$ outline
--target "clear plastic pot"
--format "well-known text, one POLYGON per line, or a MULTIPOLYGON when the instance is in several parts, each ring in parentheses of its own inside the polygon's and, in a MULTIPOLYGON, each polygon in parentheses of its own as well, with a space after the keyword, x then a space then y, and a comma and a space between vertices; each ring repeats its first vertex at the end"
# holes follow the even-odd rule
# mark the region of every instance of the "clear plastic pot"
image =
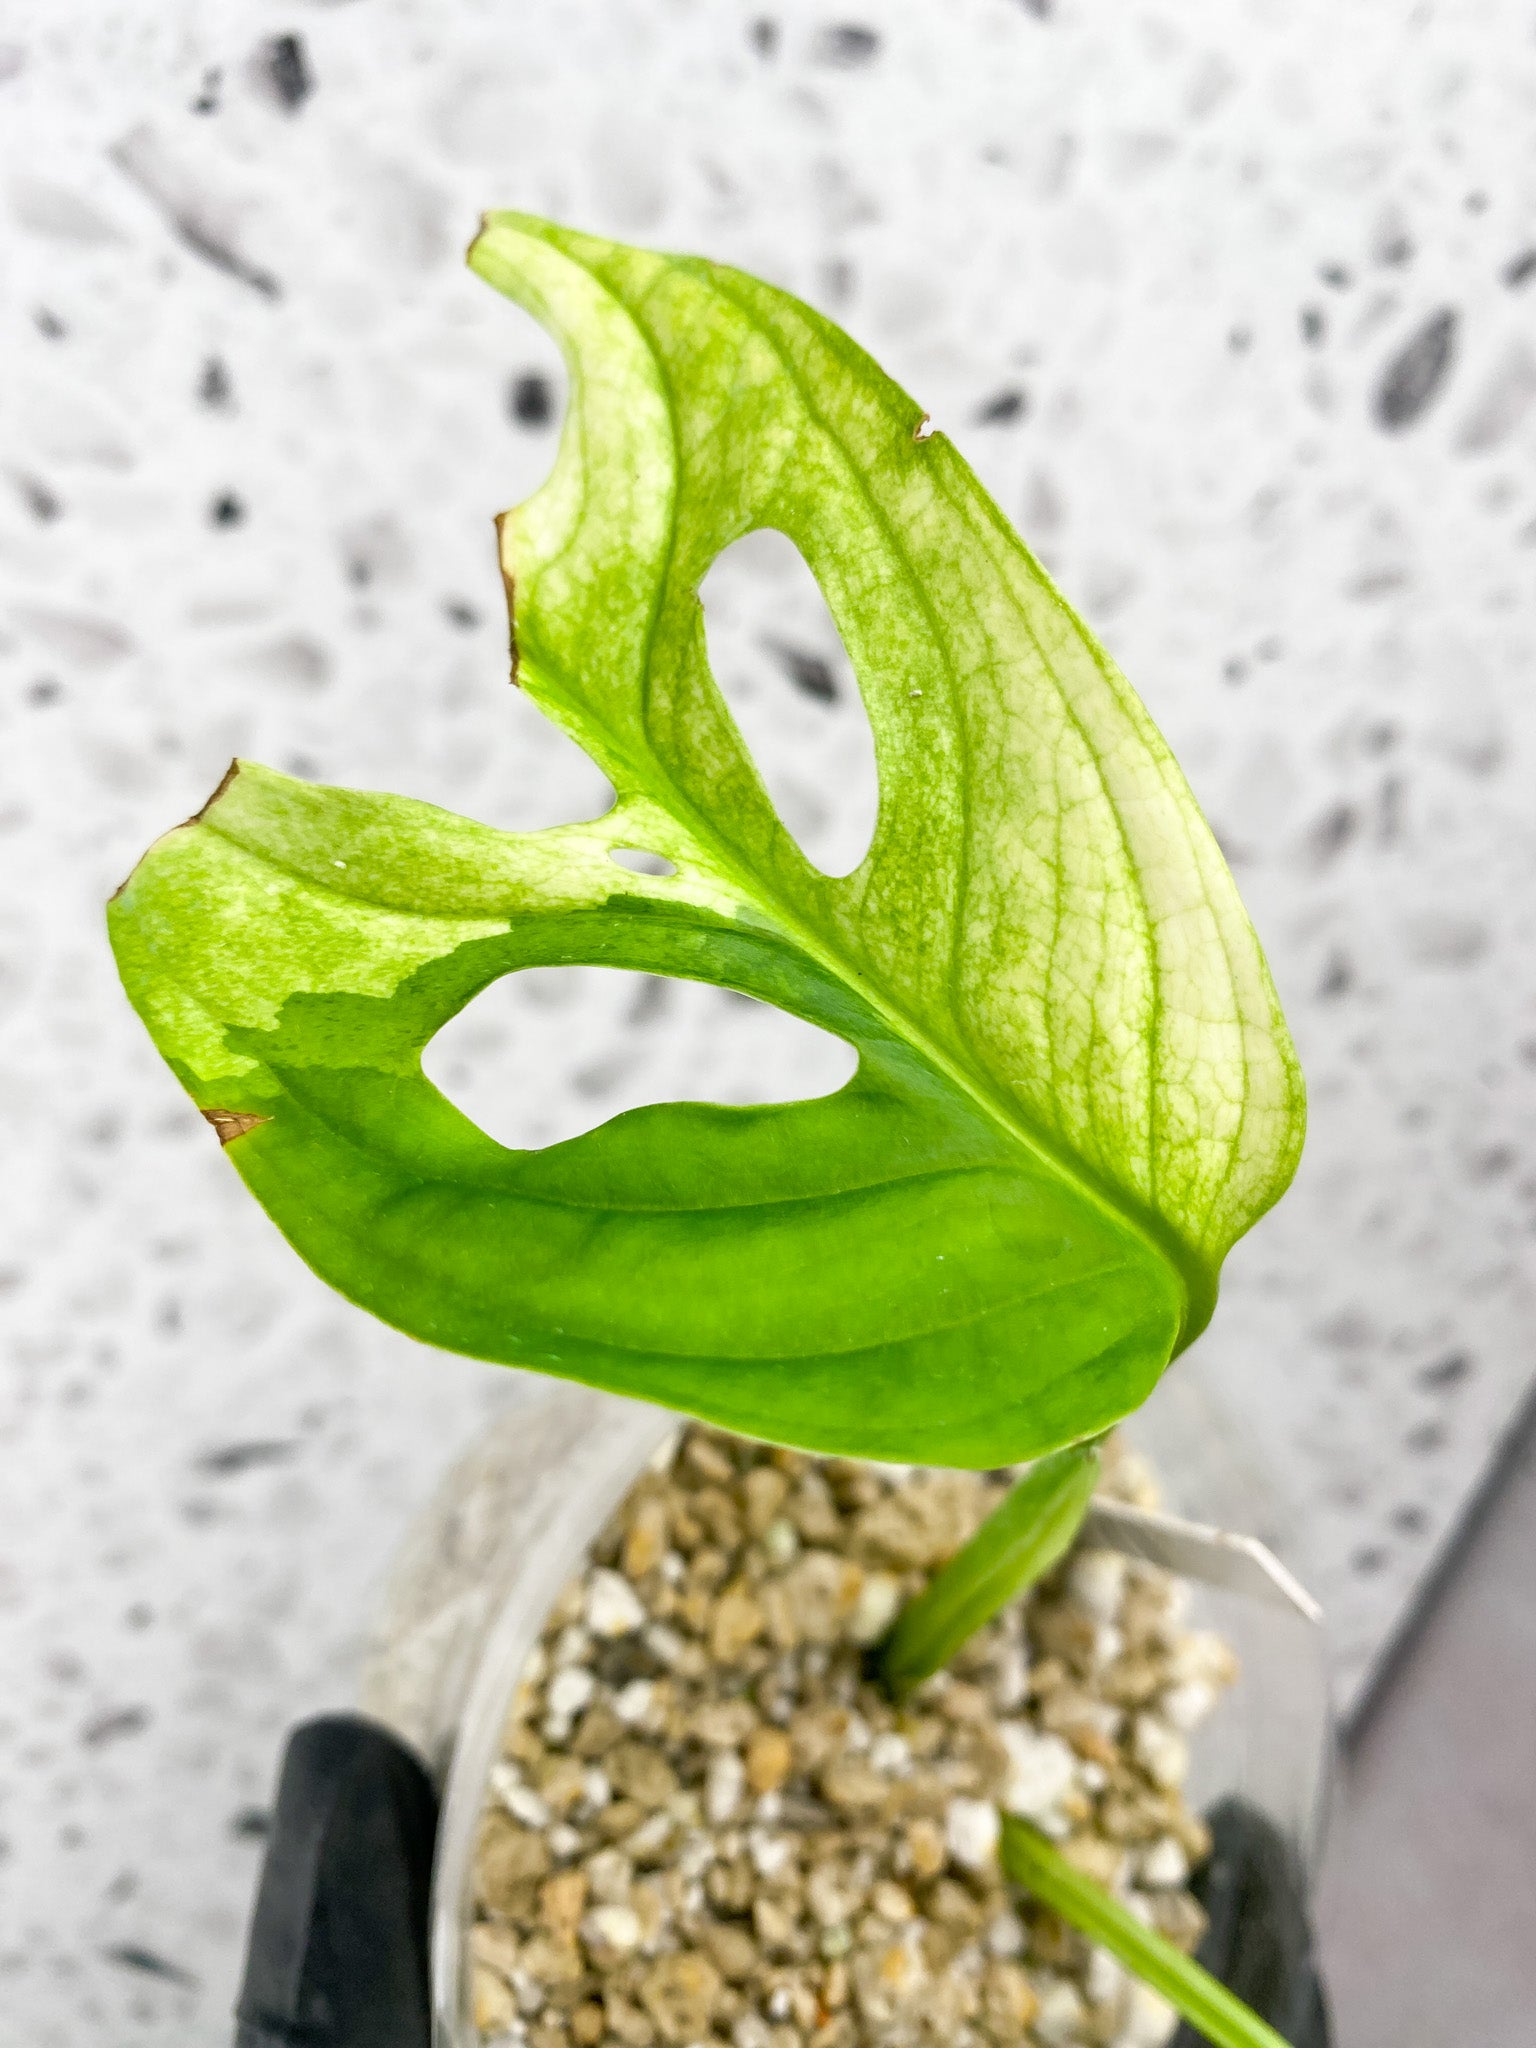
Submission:
MULTIPOLYGON (((452 1469, 409 1533, 390 1580, 369 1655, 361 1705, 416 1747, 443 1787, 432 1902, 431 1957, 436 2048, 477 2048, 468 2003, 467 1935, 473 1919, 473 1860, 477 1832, 514 1687, 550 1606, 632 1481, 679 1424, 668 1412, 556 1381, 520 1377, 510 1385, 508 1407, 452 1469)), ((1329 1744, 1326 1674, 1317 1617, 1255 1558, 1256 1545, 1223 1545, 1212 1529, 1181 1535, 1133 1517, 1095 1530, 1095 1539, 1155 1556, 1172 1540, 1189 1569, 1232 1582, 1194 1588, 1195 1619, 1222 1632, 1238 1652, 1243 1676, 1194 1739, 1190 1796, 1199 1806, 1231 1792, 1264 1810, 1285 1832, 1305 1871, 1316 1869, 1329 1744)), ((1158 1413, 1127 1427, 1154 1459, 1169 1508, 1200 1523, 1231 1523, 1231 1461, 1196 1414, 1169 1414, 1161 1403, 1158 1413)))

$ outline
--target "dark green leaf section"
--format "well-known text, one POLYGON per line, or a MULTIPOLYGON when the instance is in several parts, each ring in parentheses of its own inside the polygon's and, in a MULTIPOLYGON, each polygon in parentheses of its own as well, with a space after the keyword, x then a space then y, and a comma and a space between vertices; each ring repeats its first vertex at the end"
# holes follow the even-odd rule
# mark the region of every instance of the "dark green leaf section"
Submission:
POLYGON ((846 337, 793 299, 716 265, 645 254, 502 214, 489 221, 471 261, 559 333, 572 365, 571 410, 549 484, 501 523, 519 682, 604 767, 618 795, 605 819, 510 835, 398 798, 312 787, 243 763, 201 815, 154 846, 111 907, 112 938, 130 997, 258 1197, 304 1258, 350 1298, 428 1342, 649 1397, 745 1431, 826 1451, 984 1466, 1034 1456, 1096 1433, 1135 1406, 1209 1313, 1223 1250, 1284 1187, 1301 1138, 1300 1081, 1257 945, 1198 809, 1145 713, 941 436, 916 440, 919 412, 846 337), (733 986, 842 1036, 860 1056, 855 1079, 831 1098, 755 1109, 663 1104, 536 1154, 501 1149, 423 1078, 420 1053, 443 1023, 497 976, 548 963, 600 963, 733 986), (819 577, 852 656, 875 735, 882 805, 869 857, 847 878, 822 876, 782 828, 707 666, 697 584, 723 546, 765 524, 789 533, 819 577), (625 846, 662 854, 674 872, 641 876, 610 858, 625 846))
POLYGON ((1091 1940, 1105 1948, 1131 1972, 1155 1990, 1215 2048, 1288 2048, 1279 2034, 1199 1964, 1133 1915, 1118 1899, 1075 1868, 1042 1833, 1013 1816, 1002 1818, 1001 1858, 1005 1874, 1091 1940))
POLYGON ((1087 1445, 1073 1447, 1040 1461, 1012 1490, 967 1543, 902 1612, 880 1650, 880 1669, 886 1685, 898 1700, 945 1665, 975 1632, 1046 1574, 1069 1549, 1093 1495, 1099 1472, 1097 1451, 1087 1445))

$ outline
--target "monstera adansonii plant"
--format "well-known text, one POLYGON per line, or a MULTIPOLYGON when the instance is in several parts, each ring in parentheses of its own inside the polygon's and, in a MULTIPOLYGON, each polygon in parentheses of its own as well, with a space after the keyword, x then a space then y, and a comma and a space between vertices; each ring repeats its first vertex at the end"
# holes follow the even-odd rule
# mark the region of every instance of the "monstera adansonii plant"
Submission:
POLYGON ((514 214, 490 216, 469 260, 559 334, 572 370, 568 417, 553 475, 500 529, 517 683, 593 757, 618 795, 599 821, 507 834, 404 798, 317 787, 241 761, 196 818, 157 841, 110 907, 112 940, 131 999, 253 1192, 301 1255, 340 1292, 419 1339, 663 1402, 741 1431, 823 1451, 989 1468, 1093 1435, 1135 1407, 1211 1315, 1223 1254, 1288 1183, 1302 1138, 1302 1083, 1260 949, 1216 843, 1151 718, 946 439, 846 335, 785 293, 712 263, 621 248, 514 214), (420 1053, 445 1022, 498 976, 548 963, 596 963, 722 984, 781 1007, 849 1042, 858 1072, 831 1097, 766 1107, 655 1104, 545 1150, 511 1152, 484 1135, 424 1078, 420 1053), (841 879, 814 869, 780 821, 709 668, 698 586, 724 547, 762 526, 786 533, 813 569, 853 662, 873 733, 881 802, 868 857, 841 879), (638 873, 612 857, 631 848, 662 856, 672 873, 638 873))
MULTIPOLYGON (((1262 954, 1215 840, 1150 716, 945 437, 846 334, 788 294, 712 262, 642 252, 508 212, 487 217, 470 264, 557 333, 570 365, 570 399, 557 461, 546 484, 499 525, 516 683, 593 758, 617 794, 600 820, 510 834, 405 798, 322 787, 238 761, 202 812, 154 844, 110 907, 112 943, 132 1002, 248 1185, 304 1260, 350 1299, 425 1342, 647 1398, 745 1433, 826 1453, 986 1468, 1082 1447, 1138 1405, 1211 1316, 1225 1252, 1288 1185, 1303 1137, 1303 1084, 1262 954), (720 984, 809 1020, 856 1050, 855 1076, 830 1097, 761 1107, 655 1104, 543 1150, 510 1151, 479 1130, 424 1077, 421 1052, 449 1019, 496 978, 533 965, 592 963, 720 984), (854 666, 873 736, 881 794, 868 856, 843 878, 819 872, 781 822, 710 669, 698 589, 720 551, 761 527, 788 535, 815 574, 854 666)), ((976 1576, 1012 1590, 1059 1547, 1034 1516, 976 1562, 933 1639, 992 1608, 976 1576)), ((1081 1452, 1065 1457, 1048 1511, 1086 1499, 1081 1452)), ((908 1676, 926 1661, 908 1626, 908 1676)))

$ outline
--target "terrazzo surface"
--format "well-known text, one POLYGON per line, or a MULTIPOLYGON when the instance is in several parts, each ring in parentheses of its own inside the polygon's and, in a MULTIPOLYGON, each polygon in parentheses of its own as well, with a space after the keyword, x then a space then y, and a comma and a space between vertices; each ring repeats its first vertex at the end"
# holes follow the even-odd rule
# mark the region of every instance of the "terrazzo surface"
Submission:
MULTIPOLYGON (((1530 1378, 1536 1212, 1536 711, 1528 684, 1536 647, 1536 44, 1523 6, 1088 5, 992 0, 870 8, 573 0, 560 5, 12 0, 0 24, 6 446, 0 464, 0 765, 4 1380, 0 1382, 0 2002, 7 2036, 46 2048, 223 2041, 278 1740, 298 1714, 348 1697, 382 1563, 441 1466, 516 1383, 492 1369, 419 1351, 328 1296, 251 1205, 116 990, 101 904, 151 837, 200 805, 236 752, 318 779, 403 791, 511 827, 594 813, 606 794, 597 772, 510 690, 489 515, 538 483, 556 442, 561 372, 548 340, 459 265, 480 208, 512 203, 631 239, 708 252, 781 281, 838 317, 931 409, 1111 645, 1185 762, 1263 935, 1311 1082, 1312 1138, 1292 1196, 1232 1258, 1218 1321, 1181 1371, 1185 1397, 1231 1430, 1250 1514, 1330 1609, 1343 1699, 1354 1697, 1455 1521, 1530 1378)), ((503 983, 434 1049, 439 1079, 499 1131, 537 1143, 657 1094, 751 1098, 837 1084, 839 1050, 721 995, 591 972, 503 983)), ((721 676, 792 827, 832 865, 855 857, 869 814, 867 738, 814 602, 771 549, 746 549, 705 592, 721 676)))

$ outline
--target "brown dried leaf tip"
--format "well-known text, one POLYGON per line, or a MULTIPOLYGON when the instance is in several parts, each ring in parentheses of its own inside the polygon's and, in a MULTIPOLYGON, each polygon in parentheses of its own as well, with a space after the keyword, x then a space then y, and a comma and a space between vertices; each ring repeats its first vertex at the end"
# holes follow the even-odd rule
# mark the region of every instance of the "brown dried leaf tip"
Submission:
POLYGON ((239 774, 241 764, 238 758, 232 760, 217 786, 201 808, 184 822, 189 825, 200 823, 225 794, 239 774))
POLYGON ((517 635, 515 579, 505 566, 506 556, 503 533, 504 524, 510 515, 506 512, 497 515, 494 522, 498 541, 498 549, 502 562, 502 576, 507 605, 510 669, 509 680, 513 688, 521 688, 520 669, 520 652, 517 635))
MULTIPOLYGON (((240 772, 240 762, 236 758, 230 764, 216 788, 200 809, 183 821, 181 829, 200 824, 211 810, 225 794, 240 772)), ((137 865, 112 892, 109 902, 117 902, 139 870, 137 865)))
POLYGON ((222 1145, 226 1146, 259 1125, 271 1121, 270 1117, 252 1113, 230 1111, 214 1108, 201 1111, 204 1117, 214 1128, 222 1145))

